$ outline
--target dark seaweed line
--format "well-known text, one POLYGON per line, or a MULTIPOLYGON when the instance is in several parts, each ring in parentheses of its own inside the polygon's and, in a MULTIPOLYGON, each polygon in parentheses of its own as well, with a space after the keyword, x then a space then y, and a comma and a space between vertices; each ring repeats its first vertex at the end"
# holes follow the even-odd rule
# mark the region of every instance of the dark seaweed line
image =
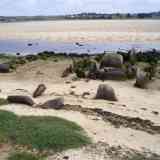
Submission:
POLYGON ((118 115, 114 113, 106 111, 104 111, 101 109, 96 108, 92 109, 93 108, 84 108, 80 106, 72 105, 65 105, 64 109, 67 110, 77 111, 87 115, 97 115, 101 117, 106 122, 107 122, 111 123, 114 127, 118 128, 122 126, 122 127, 129 128, 136 130, 138 130, 146 132, 150 134, 156 135, 154 134, 160 134, 160 126, 156 126, 154 123, 149 120, 145 120, 138 117, 130 117, 126 116, 118 115))

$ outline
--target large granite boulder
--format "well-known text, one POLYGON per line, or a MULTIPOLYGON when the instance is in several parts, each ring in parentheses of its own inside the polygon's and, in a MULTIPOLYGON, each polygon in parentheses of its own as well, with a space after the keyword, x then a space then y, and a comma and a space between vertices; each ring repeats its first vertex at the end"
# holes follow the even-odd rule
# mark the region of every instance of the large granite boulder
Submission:
POLYGON ((117 99, 114 89, 110 86, 106 84, 103 84, 99 85, 96 96, 95 98, 98 99, 102 99, 112 101, 117 101, 117 99))
POLYGON ((97 78, 97 79, 104 80, 125 80, 127 77, 126 73, 123 69, 117 68, 106 68, 98 70, 95 74, 97 78))
POLYGON ((123 62, 123 56, 119 54, 115 53, 106 53, 102 59, 101 63, 100 64, 100 68, 109 67, 118 68, 122 68, 123 62))

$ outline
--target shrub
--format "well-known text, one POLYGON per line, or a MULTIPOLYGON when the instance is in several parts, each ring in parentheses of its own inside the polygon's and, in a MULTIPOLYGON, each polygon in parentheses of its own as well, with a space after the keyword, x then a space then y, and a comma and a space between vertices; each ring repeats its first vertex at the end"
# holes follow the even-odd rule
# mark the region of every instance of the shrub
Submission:
POLYGON ((82 59, 81 59, 77 61, 73 60, 73 69, 77 76, 77 77, 81 78, 85 78, 85 72, 89 70, 92 63, 94 63, 93 60, 92 62, 90 58, 84 58, 82 59))
POLYGON ((98 54, 100 55, 96 55, 94 59, 95 59, 95 61, 99 63, 99 61, 100 63, 102 59, 104 55, 105 54, 98 54))
POLYGON ((147 71, 147 75, 150 81, 151 79, 152 81, 153 76, 154 78, 156 74, 157 64, 153 63, 149 63, 151 64, 143 70, 145 70, 146 73, 147 71))

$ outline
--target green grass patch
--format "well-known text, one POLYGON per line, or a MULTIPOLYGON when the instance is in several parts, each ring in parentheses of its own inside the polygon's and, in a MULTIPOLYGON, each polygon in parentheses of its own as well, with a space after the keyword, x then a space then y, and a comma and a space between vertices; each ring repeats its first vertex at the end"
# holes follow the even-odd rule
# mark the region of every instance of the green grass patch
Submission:
POLYGON ((11 154, 8 158, 8 160, 40 160, 40 158, 32 154, 24 152, 20 153, 15 153, 11 154))
POLYGON ((7 141, 13 144, 22 145, 22 146, 26 146, 31 149, 43 150, 47 150, 60 151, 73 148, 77 148, 90 143, 90 138, 87 137, 84 131, 81 127, 74 123, 60 118, 54 117, 18 117, 14 114, 9 112, 4 111, 0 111, 0 142, 5 142, 7 141))

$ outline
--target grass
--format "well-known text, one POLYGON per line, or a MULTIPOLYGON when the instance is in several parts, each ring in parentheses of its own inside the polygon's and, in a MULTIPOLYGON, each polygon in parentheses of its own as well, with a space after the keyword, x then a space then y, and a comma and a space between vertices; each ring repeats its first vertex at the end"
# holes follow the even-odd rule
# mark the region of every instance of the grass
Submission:
POLYGON ((3 105, 9 104, 8 103, 8 101, 6 99, 0 98, 0 106, 3 105))
POLYGON ((74 123, 60 118, 54 117, 18 117, 14 114, 10 112, 4 111, 0 111, 0 142, 9 142, 13 144, 25 146, 30 149, 45 150, 62 151, 68 149, 81 147, 82 146, 91 143, 90 138, 87 137, 84 131, 81 127, 74 123))
POLYGON ((8 160, 40 160, 40 158, 32 154, 24 152, 20 153, 15 153, 11 154, 8 158, 8 160))

